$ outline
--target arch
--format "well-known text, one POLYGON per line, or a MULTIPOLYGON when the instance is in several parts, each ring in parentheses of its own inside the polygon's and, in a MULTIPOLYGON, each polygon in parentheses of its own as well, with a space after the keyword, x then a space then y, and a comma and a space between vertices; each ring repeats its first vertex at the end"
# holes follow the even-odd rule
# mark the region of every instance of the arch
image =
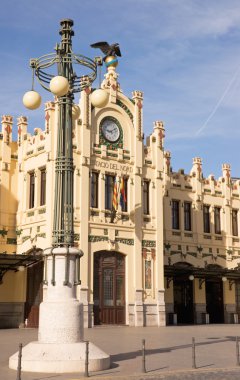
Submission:
POLYGON ((93 288, 94 310, 94 324, 125 324, 126 301, 125 292, 125 255, 119 252, 102 250, 94 253, 94 281, 93 288))

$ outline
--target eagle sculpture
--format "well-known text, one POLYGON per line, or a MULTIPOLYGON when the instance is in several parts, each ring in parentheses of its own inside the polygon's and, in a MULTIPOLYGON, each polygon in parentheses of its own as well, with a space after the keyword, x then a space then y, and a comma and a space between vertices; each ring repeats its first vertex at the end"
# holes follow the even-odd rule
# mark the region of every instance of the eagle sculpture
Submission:
POLYGON ((89 45, 93 48, 99 48, 105 55, 104 60, 109 56, 117 56, 121 57, 121 55, 120 48, 118 43, 114 43, 110 45, 106 42, 102 41, 104 42, 99 42, 89 45))

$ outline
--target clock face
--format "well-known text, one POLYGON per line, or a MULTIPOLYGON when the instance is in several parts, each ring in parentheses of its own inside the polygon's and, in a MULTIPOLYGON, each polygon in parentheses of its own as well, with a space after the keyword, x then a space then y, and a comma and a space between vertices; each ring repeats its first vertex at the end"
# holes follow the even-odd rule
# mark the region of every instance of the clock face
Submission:
POLYGON ((103 121, 102 126, 102 131, 104 138, 111 142, 115 142, 119 139, 120 135, 120 131, 118 126, 116 122, 111 118, 107 118, 103 121))

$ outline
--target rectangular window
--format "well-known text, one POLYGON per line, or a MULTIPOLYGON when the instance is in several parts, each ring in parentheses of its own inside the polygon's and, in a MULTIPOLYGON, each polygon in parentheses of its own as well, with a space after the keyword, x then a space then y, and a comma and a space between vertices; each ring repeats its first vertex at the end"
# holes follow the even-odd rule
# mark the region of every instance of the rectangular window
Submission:
POLYGON ((115 177, 111 175, 105 175, 105 209, 108 210, 112 210, 113 194, 114 185, 115 177))
POLYGON ((180 227, 179 210, 179 208, 180 202, 177 200, 173 200, 172 203, 172 229, 178 229, 179 231, 180 227))
POLYGON ((238 236, 238 210, 232 210, 232 235, 234 236, 238 236))
POLYGON ((95 172, 92 172, 91 175, 91 207, 94 208, 98 208, 98 185, 99 173, 95 172))
POLYGON ((203 207, 203 221, 204 233, 210 233, 210 207, 211 206, 205 205, 203 207))
POLYGON ((45 168, 41 170, 40 183, 40 206, 42 206, 46 204, 46 168, 45 168))
POLYGON ((35 187, 35 176, 34 172, 30 173, 29 174, 29 209, 34 208, 34 203, 35 187))
POLYGON ((215 230, 215 234, 221 234, 221 225, 220 216, 221 208, 219 207, 215 207, 214 210, 214 222, 215 230))
POLYGON ((184 202, 184 228, 186 231, 190 231, 192 230, 191 221, 191 202, 184 202))
POLYGON ((143 212, 145 215, 149 215, 150 214, 149 205, 149 186, 150 182, 145 180, 143 182, 143 212))

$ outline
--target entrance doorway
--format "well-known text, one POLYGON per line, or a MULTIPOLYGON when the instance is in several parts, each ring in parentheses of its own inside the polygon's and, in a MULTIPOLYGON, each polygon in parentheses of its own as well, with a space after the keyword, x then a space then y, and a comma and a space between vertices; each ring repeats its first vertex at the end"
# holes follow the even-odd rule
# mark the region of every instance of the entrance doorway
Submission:
POLYGON ((235 289, 236 305, 236 312, 238 315, 238 320, 240 323, 240 283, 239 281, 235 281, 235 289))
POLYGON ((39 306, 42 301, 42 290, 43 272, 43 268, 44 264, 42 260, 27 269, 27 294, 25 308, 25 319, 27 319, 27 327, 35 328, 38 327, 39 321, 39 306))
POLYGON ((177 314, 177 320, 178 324, 191 324, 194 322, 193 311, 193 285, 192 281, 185 279, 174 279, 174 284, 173 282, 174 290, 174 313, 177 314))
POLYGON ((125 324, 125 258, 122 254, 115 252, 101 251, 94 254, 94 324, 125 324))
POLYGON ((209 322, 212 323, 224 323, 224 319, 223 300, 223 288, 222 281, 220 280, 206 280, 206 310, 209 315, 209 322))

